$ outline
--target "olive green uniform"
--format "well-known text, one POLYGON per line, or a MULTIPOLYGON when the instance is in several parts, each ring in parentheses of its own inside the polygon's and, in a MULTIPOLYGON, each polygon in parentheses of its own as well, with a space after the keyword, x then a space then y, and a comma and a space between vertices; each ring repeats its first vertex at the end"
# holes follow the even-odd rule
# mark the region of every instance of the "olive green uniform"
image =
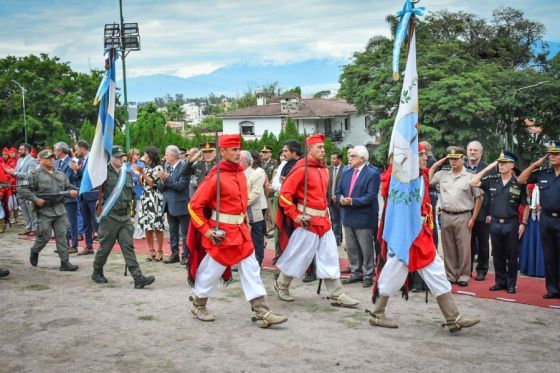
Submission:
POLYGON ((51 232, 54 232, 57 251, 61 261, 68 261, 69 257, 68 251, 67 230, 68 221, 64 204, 64 196, 48 199, 43 207, 36 206, 35 202, 40 198, 36 195, 47 194, 54 195, 60 192, 71 189, 77 189, 68 180, 66 175, 62 171, 53 168, 52 172, 47 171, 44 167, 40 167, 36 173, 30 175, 26 181, 22 182, 21 187, 18 194, 21 198, 32 202, 37 219, 37 236, 33 245, 31 251, 38 254, 46 245, 49 241, 51 237, 51 232))
MULTIPOLYGON (((93 265, 94 270, 102 270, 113 247, 116 241, 119 243, 123 256, 132 276, 136 278, 142 275, 134 250, 133 239, 134 226, 132 222, 130 213, 135 200, 135 194, 133 184, 132 173, 127 170, 126 180, 121 193, 118 199, 108 214, 101 219, 99 226, 99 237, 100 247, 96 253, 93 265)), ((106 201, 116 186, 119 178, 119 174, 110 163, 107 167, 107 180, 102 184, 103 199, 106 201)))
POLYGON ((216 160, 215 159, 208 163, 205 161, 198 161, 194 166, 194 178, 190 181, 195 191, 200 185, 209 172, 216 164, 216 160))
MULTIPOLYGON (((273 209, 274 191, 272 191, 267 194, 267 207, 265 219, 266 227, 266 231, 269 232, 273 230, 275 225, 275 217, 272 215, 273 209)), ((268 182, 272 184, 273 175, 274 171, 278 168, 278 161, 271 158, 270 160, 262 162, 262 166, 267 176, 268 182)))

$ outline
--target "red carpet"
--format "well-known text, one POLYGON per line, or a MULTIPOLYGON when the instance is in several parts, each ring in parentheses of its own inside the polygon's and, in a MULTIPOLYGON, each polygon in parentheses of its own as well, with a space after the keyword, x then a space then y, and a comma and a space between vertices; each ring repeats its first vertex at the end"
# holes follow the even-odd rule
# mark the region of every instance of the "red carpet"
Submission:
MULTIPOLYGON (((560 299, 548 300, 541 298, 545 291, 544 279, 521 276, 518 278, 516 294, 509 294, 505 291, 492 292, 487 289, 494 284, 494 275, 489 273, 485 281, 475 281, 472 279, 467 287, 460 287, 453 285, 452 290, 454 294, 466 295, 509 302, 526 304, 535 306, 560 309, 560 299)), ((274 251, 268 248, 265 252, 265 257, 262 266, 263 269, 278 270, 272 263, 274 256, 274 251)), ((148 249, 146 239, 134 240, 135 248, 135 252, 141 254, 147 253, 148 249)), ((164 244, 164 255, 170 255, 170 248, 168 239, 166 238, 164 244)), ((341 269, 345 269, 348 265, 348 260, 340 258, 340 263, 341 269)), ((34 237, 20 236, 21 239, 28 240, 34 240, 34 237)), ((120 251, 120 247, 116 244, 112 251, 120 251)), ((94 249, 98 248, 99 244, 95 240, 94 245, 94 249)), ((79 244, 82 248, 84 244, 82 240, 79 244)), ((347 278, 351 275, 343 275, 342 278, 347 278)), ((55 243, 52 239, 50 243, 55 243)))

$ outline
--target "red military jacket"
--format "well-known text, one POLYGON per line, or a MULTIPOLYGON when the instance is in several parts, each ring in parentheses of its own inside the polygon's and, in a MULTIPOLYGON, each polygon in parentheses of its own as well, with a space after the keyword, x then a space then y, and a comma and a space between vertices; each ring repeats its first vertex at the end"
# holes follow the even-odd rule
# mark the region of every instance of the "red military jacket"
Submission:
MULTIPOLYGON (((210 218, 210 210, 216 210, 216 200, 217 182, 216 166, 208 174, 191 199, 188 207, 191 218, 191 222, 198 231, 202 234, 201 241, 202 246, 213 259, 225 266, 235 265, 252 254, 254 250, 246 219, 242 224, 232 224, 220 223, 219 228, 225 232, 225 238, 221 245, 217 245, 203 235, 215 226, 215 221, 210 218)), ((238 164, 222 161, 220 165, 220 212, 224 214, 237 215, 246 215, 248 200, 248 195, 246 179, 243 169, 238 164)))
MULTIPOLYGON (((282 186, 279 197, 279 203, 282 207, 286 215, 293 219, 297 218, 302 212, 297 209, 297 203, 304 205, 304 195, 305 160, 301 158, 291 171, 282 186)), ((327 169, 322 161, 317 161, 308 157, 308 180, 307 207, 319 210, 328 210, 327 194, 329 177, 327 169)), ((311 222, 307 229, 321 236, 331 229, 331 224, 329 216, 327 212, 323 217, 315 216, 311 216, 311 222)))

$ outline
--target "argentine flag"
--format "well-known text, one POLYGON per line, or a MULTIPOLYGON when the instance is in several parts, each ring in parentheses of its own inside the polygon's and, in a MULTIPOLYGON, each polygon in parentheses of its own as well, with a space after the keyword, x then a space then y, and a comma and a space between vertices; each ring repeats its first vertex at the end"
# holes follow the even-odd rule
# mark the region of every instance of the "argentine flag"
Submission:
POLYGON ((419 234, 422 226, 421 211, 421 204, 423 196, 423 180, 419 173, 418 134, 417 130, 419 106, 418 101, 418 79, 416 67, 416 54, 415 33, 412 32, 411 39, 398 111, 393 130, 389 150, 389 158, 392 162, 392 173, 389 186, 389 195, 387 201, 383 238, 387 243, 389 255, 394 254, 399 260, 408 265, 410 247, 419 234))
POLYGON ((108 68, 99 87, 93 104, 100 104, 95 134, 80 186, 80 194, 93 190, 102 184, 107 179, 107 165, 112 151, 114 127, 115 94, 116 86, 116 74, 115 61, 117 54, 115 49, 107 49, 108 57, 108 68))

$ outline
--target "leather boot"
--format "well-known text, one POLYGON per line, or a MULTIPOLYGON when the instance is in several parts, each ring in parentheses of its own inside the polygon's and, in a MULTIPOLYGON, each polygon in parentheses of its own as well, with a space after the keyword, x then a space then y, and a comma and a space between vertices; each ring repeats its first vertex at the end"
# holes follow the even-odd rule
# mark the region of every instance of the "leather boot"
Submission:
POLYGON ((293 278, 285 275, 281 272, 274 286, 275 291, 278 293, 278 296, 280 300, 288 302, 293 302, 295 298, 291 296, 289 292, 289 287, 293 278))
POLYGON ((375 307, 373 311, 365 311, 370 314, 369 322, 371 326, 376 326, 388 328, 398 328, 398 324, 390 319, 386 318, 385 313, 385 309, 388 302, 389 297, 387 296, 380 295, 376 303, 375 302, 375 307))
POLYGON ((30 252, 30 263, 31 265, 36 267, 38 263, 39 255, 39 253, 33 251, 33 249, 31 249, 30 252))
POLYGON ((62 260, 59 268, 59 271, 77 271, 79 267, 80 266, 72 264, 67 260, 63 261, 62 260))
POLYGON ((134 288, 137 289, 141 289, 148 285, 152 284, 155 280, 155 277, 151 275, 147 276, 140 275, 134 278, 134 288))
POLYGON ((461 329, 473 326, 479 323, 481 321, 477 319, 465 319, 459 312, 450 292, 438 296, 437 298, 436 298, 441 311, 444 316, 446 320, 446 323, 442 324, 443 327, 447 326, 450 332, 453 333, 460 331, 461 329))
POLYGON ((0 277, 4 277, 9 275, 10 273, 8 269, 6 269, 0 268, 0 277))
POLYGON ((208 298, 199 298, 194 295, 189 298, 194 303, 191 309, 191 313, 198 319, 206 322, 210 322, 215 320, 214 315, 210 314, 206 306, 208 298))
POLYGON ((94 269, 93 273, 91 277, 93 281, 99 284, 106 283, 108 283, 108 281, 106 277, 104 276, 103 269, 94 269))
POLYGON ((341 307, 355 308, 359 303, 359 301, 352 298, 344 293, 344 290, 340 279, 323 279, 326 287, 330 295, 331 305, 341 307))
POLYGON ((283 323, 287 321, 287 317, 275 314, 270 311, 266 303, 264 296, 261 296, 250 301, 251 306, 256 316, 253 320, 257 321, 257 325, 261 328, 268 328, 273 325, 283 323))

